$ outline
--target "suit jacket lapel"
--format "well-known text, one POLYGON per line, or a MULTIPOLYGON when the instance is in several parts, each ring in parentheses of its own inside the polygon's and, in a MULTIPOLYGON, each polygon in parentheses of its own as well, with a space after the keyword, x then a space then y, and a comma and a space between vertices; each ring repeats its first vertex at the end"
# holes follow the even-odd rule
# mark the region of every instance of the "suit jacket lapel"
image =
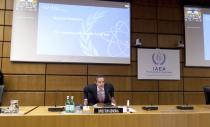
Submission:
POLYGON ((105 98, 104 100, 106 101, 108 98, 108 94, 107 89, 108 91, 107 86, 105 83, 104 86, 105 98))
POLYGON ((98 85, 94 84, 94 97, 97 102, 97 86, 98 85))

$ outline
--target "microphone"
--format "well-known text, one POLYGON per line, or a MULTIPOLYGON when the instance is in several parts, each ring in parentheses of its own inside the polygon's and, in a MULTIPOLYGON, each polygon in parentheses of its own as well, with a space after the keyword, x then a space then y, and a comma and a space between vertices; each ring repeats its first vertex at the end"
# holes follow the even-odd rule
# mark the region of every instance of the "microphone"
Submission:
POLYGON ((176 108, 182 110, 193 110, 195 108, 191 105, 186 104, 184 105, 177 105, 176 108))
MULTIPOLYGON (((64 107, 62 106, 63 107, 58 107, 57 104, 57 100, 58 96, 57 98, 58 94, 57 96, 58 92, 55 92, 57 93, 53 95, 55 96, 54 99, 55 97, 54 103, 54 107, 49 107, 48 110, 50 112, 60 112, 64 111, 64 107)), ((57 91, 58 91, 58 90, 57 89, 57 91)))
POLYGON ((154 110, 158 110, 158 106, 153 105, 151 104, 152 105, 143 106, 142 109, 145 110, 149 111, 154 110))

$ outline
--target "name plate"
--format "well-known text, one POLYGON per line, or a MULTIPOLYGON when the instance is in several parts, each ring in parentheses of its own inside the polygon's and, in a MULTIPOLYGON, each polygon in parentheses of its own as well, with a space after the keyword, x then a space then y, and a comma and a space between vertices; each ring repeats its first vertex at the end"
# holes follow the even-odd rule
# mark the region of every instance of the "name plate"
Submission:
POLYGON ((110 108, 94 108, 94 113, 123 113, 123 108, 112 107, 110 108))

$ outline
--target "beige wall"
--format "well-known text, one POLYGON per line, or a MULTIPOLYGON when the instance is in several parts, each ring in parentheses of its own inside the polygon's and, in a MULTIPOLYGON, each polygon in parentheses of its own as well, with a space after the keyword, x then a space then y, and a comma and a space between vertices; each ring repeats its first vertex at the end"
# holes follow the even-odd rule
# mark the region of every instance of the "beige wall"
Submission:
POLYGON ((95 75, 102 74, 106 76, 108 81, 113 83, 116 90, 116 99, 119 104, 125 104, 126 99, 130 99, 132 104, 193 104, 204 104, 204 96, 202 92, 202 87, 207 84, 210 84, 210 68, 192 68, 184 66, 184 49, 181 50, 181 81, 136 80, 137 75, 136 68, 137 70, 136 49, 134 46, 136 38, 140 36, 144 47, 159 48, 176 48, 177 41, 184 38, 183 10, 182 6, 178 3, 178 0, 132 0, 132 24, 131 28, 132 34, 132 60, 130 65, 121 65, 73 64, 39 63, 13 63, 9 61, 10 53, 11 32, 12 24, 12 12, 13 0, 0 0, 0 61, 1 65, 0 68, 3 72, 5 76, 5 81, 6 91, 4 95, 4 100, 3 105, 8 105, 11 99, 20 99, 20 105, 53 105, 56 103, 62 105, 64 104, 65 95, 74 95, 77 103, 81 103, 83 94, 82 90, 85 85, 94 81, 95 75))

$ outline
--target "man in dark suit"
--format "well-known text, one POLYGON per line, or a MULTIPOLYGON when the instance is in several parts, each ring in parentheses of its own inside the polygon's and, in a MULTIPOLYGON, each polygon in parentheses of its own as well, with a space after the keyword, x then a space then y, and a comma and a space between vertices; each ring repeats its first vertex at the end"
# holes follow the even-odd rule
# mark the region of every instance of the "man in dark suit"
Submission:
POLYGON ((97 76, 96 78, 96 82, 93 84, 85 86, 84 91, 84 105, 94 105, 99 103, 106 104, 110 104, 115 105, 116 103, 114 97, 114 88, 111 84, 105 83, 105 80, 103 76, 97 76))

